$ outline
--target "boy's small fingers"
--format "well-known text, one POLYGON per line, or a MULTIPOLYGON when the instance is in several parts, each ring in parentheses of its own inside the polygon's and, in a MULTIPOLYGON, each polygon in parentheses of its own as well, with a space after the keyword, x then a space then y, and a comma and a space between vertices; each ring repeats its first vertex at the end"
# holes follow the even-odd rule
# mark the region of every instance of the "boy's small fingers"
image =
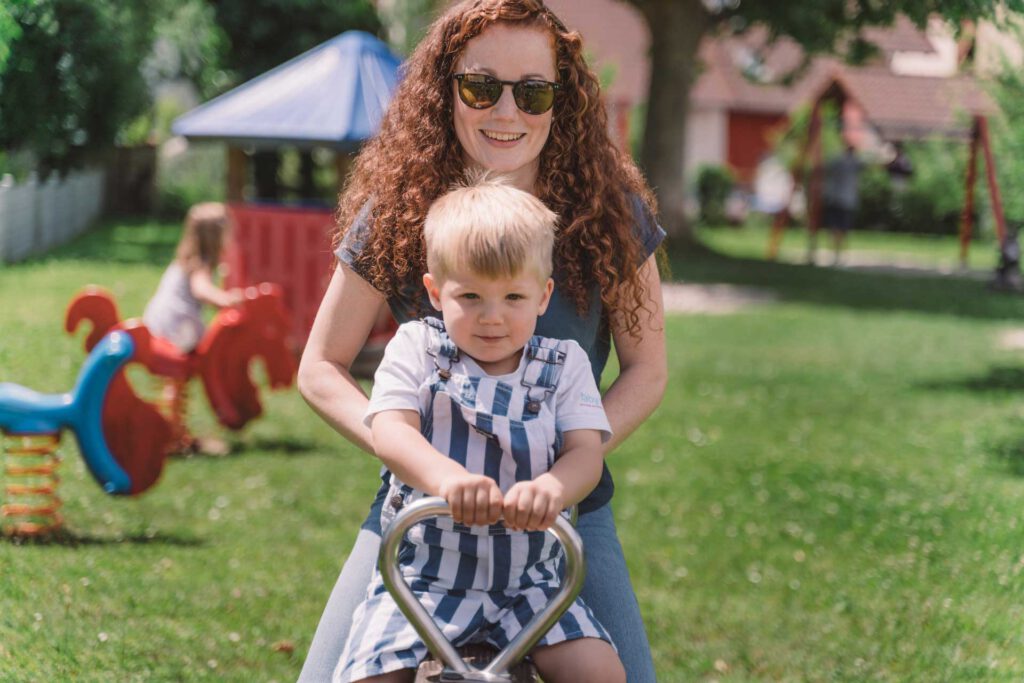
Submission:
POLYGON ((448 502, 452 517, 455 522, 461 523, 462 515, 461 496, 457 493, 450 496, 448 502))
POLYGON ((463 494, 463 523, 470 526, 475 524, 475 514, 476 492, 474 488, 467 488, 463 494))
POLYGON ((534 530, 539 530, 544 528, 542 525, 547 513, 548 506, 546 496, 539 496, 533 500, 535 501, 531 510, 530 521, 532 525, 530 528, 534 530))
POLYGON ((505 524, 510 528, 517 530, 522 527, 519 523, 518 504, 518 497, 514 497, 506 502, 504 509, 505 524))
POLYGON ((503 509, 503 502, 500 494, 500 490, 495 487, 491 492, 488 508, 488 524, 494 524, 501 517, 503 509))

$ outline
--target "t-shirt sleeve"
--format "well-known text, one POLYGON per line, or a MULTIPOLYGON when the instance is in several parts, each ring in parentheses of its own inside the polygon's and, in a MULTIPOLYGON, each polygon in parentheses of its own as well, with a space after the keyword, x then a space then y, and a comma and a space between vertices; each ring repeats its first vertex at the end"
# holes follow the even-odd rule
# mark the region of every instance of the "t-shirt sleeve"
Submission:
POLYGON ((601 432, 602 442, 607 442, 613 433, 604 410, 600 393, 594 379, 586 353, 576 342, 570 341, 565 344, 566 357, 555 398, 556 425, 561 432, 583 429, 594 429, 601 432))
POLYGON ((422 322, 414 321, 400 326, 391 341, 387 344, 383 358, 374 376, 374 383, 364 422, 368 427, 376 413, 388 410, 420 410, 420 386, 429 374, 432 367, 429 355, 426 350, 428 340, 426 326, 422 322))
POLYGON ((632 198, 635 221, 634 228, 634 234, 643 247, 643 261, 650 257, 666 237, 666 232, 657 222, 656 218, 639 196, 635 194, 632 198))
POLYGON ((364 248, 370 232, 370 216, 371 206, 368 201, 362 208, 350 227, 346 232, 335 251, 336 256, 340 262, 364 279, 369 280, 364 268, 360 267, 358 260, 364 248))

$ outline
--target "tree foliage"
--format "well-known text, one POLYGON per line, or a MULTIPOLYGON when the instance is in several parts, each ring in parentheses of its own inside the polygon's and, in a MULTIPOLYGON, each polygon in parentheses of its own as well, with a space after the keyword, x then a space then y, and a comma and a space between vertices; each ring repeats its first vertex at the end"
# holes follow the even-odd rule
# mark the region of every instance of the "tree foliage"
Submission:
POLYGON ((87 153, 111 145, 120 126, 148 107, 148 92, 139 67, 152 45, 156 11, 151 3, 127 3, 114 0, 22 0, 6 4, 0 15, 0 37, 7 41, 0 53, 0 151, 27 150, 36 156, 41 171, 64 170, 78 162, 87 153))
POLYGON ((683 150, 689 93, 699 73, 698 50, 702 38, 717 32, 740 32, 756 25, 765 26, 772 37, 788 36, 801 45, 809 56, 820 53, 837 53, 856 61, 871 53, 871 47, 862 35, 867 27, 891 25, 901 13, 922 28, 931 16, 944 17, 957 29, 966 20, 998 19, 1007 13, 1024 11, 1024 0, 815 0, 811 2, 755 2, 736 0, 621 0, 638 8, 645 18, 651 34, 651 69, 659 77, 651 79, 641 161, 658 196, 664 224, 670 234, 684 241, 694 240, 683 211, 685 182, 683 150))
POLYGON ((207 0, 214 9, 217 23, 227 37, 229 47, 225 55, 225 66, 235 72, 239 82, 252 78, 346 30, 362 30, 375 34, 379 33, 381 26, 371 0, 291 0, 285 3, 278 0, 207 0))

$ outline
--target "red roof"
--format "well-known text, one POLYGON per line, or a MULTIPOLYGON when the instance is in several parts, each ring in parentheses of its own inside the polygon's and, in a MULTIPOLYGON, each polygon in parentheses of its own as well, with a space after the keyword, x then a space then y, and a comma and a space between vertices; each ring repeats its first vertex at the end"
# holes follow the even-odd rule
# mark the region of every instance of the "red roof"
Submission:
MULTIPOLYGON (((861 105, 870 121, 886 139, 894 140, 935 135, 966 136, 969 130, 971 116, 977 114, 993 114, 996 110, 994 103, 974 79, 968 76, 945 78, 905 76, 893 75, 885 68, 845 68, 834 73, 833 82, 839 85, 846 95, 861 105)), ((818 94, 824 93, 829 86, 824 86, 818 94)))
POLYGON ((755 29, 742 36, 713 39, 705 39, 699 52, 705 68, 691 93, 691 101, 695 107, 707 107, 766 113, 785 114, 804 101, 828 80, 838 61, 831 58, 818 58, 790 85, 774 84, 800 65, 804 55, 801 49, 792 39, 783 38, 767 46, 767 31, 755 29), (744 75, 743 66, 747 62, 749 73, 760 72, 763 83, 744 75))

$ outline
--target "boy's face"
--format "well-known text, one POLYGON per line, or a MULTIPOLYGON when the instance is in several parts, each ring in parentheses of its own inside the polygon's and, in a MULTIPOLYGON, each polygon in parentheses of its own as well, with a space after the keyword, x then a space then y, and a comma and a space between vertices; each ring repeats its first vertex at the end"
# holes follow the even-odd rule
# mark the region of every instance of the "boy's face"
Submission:
POLYGON ((543 280, 530 269, 525 269, 513 277, 500 277, 495 279, 468 272, 452 272, 443 280, 437 280, 429 273, 424 275, 423 280, 433 306, 442 314, 448 334, 461 351, 471 356, 484 371, 492 375, 506 374, 514 371, 518 366, 523 347, 534 333, 537 319, 547 308, 553 289, 553 281, 549 278, 543 280))

